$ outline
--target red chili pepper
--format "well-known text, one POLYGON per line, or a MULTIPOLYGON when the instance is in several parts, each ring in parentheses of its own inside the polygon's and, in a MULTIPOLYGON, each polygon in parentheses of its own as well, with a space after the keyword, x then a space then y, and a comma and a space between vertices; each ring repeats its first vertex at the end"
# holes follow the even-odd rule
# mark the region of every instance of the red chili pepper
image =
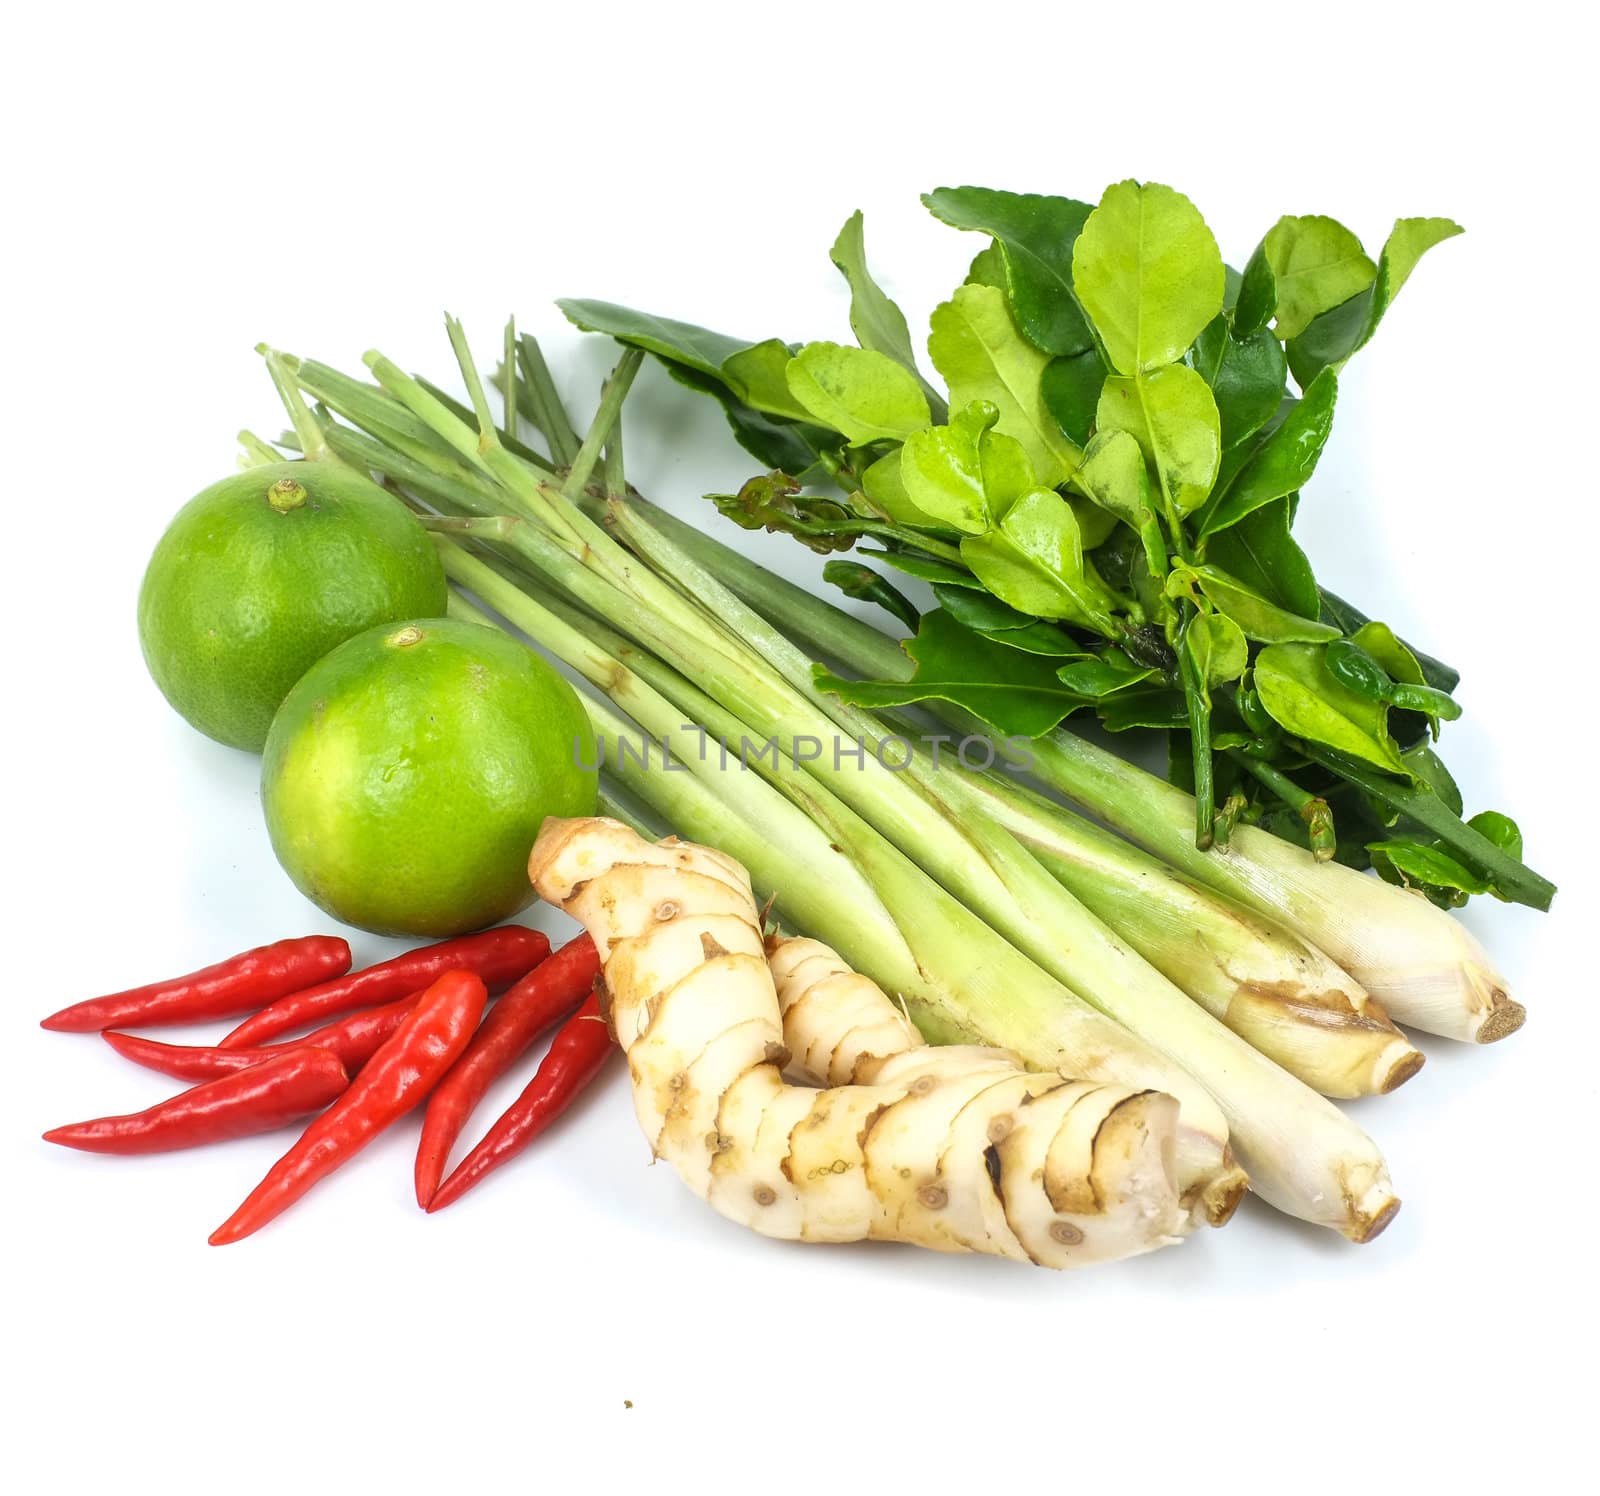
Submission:
POLYGON ((198 1080, 209 1079, 247 1069, 273 1057, 310 1046, 330 1050, 340 1058, 352 1075, 359 1071, 414 1008, 421 994, 416 993, 391 1003, 347 1015, 297 1040, 267 1046, 232 1048, 176 1045, 111 1030, 101 1036, 120 1054, 134 1063, 181 1079, 198 1080))
POLYGON ((426 1208, 431 1213, 452 1204, 487 1175, 517 1156, 576 1099, 598 1072, 612 1047, 606 1025, 599 1015, 597 995, 592 992, 582 1008, 558 1032, 547 1054, 526 1089, 433 1195, 426 1208))
POLYGON ((54 1031, 91 1032, 122 1026, 189 1022, 223 1017, 257 1009, 281 997, 346 972, 351 964, 350 947, 341 937, 311 936, 281 941, 256 948, 185 976, 80 1002, 43 1019, 40 1027, 54 1031))
POLYGON ((135 1114, 107 1117, 57 1128, 43 1135, 46 1141, 92 1152, 128 1155, 182 1149, 270 1131, 322 1109, 347 1089, 350 1080, 340 1059, 328 1050, 300 1047, 239 1073, 210 1080, 135 1114))
POLYGON ((439 1185, 450 1151, 484 1093, 548 1027, 571 1013, 592 989, 599 972, 598 954, 590 937, 582 933, 517 983, 487 1016, 469 1046, 430 1096, 423 1122, 414 1170, 417 1202, 425 1208, 439 1185))
POLYGON ((220 1041, 224 1048, 262 1045, 306 1024, 420 991, 448 971, 472 971, 490 987, 504 986, 521 977, 549 954, 549 941, 542 933, 513 924, 419 948, 352 974, 284 997, 238 1026, 220 1041))
POLYGON ((458 970, 442 974, 425 992, 413 1010, 336 1103, 311 1123, 297 1143, 278 1161, 230 1218, 208 1238, 213 1245, 227 1244, 251 1235, 284 1211, 327 1175, 340 1167, 422 1099, 470 1042, 488 996, 483 980, 472 972, 458 970))

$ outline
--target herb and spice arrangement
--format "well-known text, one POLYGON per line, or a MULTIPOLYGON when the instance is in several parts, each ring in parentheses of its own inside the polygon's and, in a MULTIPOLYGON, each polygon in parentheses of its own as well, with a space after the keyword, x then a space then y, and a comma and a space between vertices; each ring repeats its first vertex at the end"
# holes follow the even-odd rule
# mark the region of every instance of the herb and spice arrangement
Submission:
POLYGON ((1375 256, 1333 218, 1282 217, 1234 270, 1194 204, 1171 188, 1125 180, 1091 203, 962 186, 923 198, 937 221, 985 239, 963 284, 932 311, 924 361, 907 318, 869 273, 860 213, 833 242, 855 343, 741 339, 604 300, 560 302, 575 325, 623 345, 585 430, 571 424, 540 345, 509 322, 490 365, 447 318, 456 374, 436 384, 372 351, 361 374, 262 347, 290 426, 275 442, 241 432, 242 471, 192 500, 159 546, 140 598, 141 638, 156 682, 191 723, 223 741, 263 750, 263 800, 275 853, 306 897, 348 925, 437 942, 353 974, 349 946, 334 936, 279 942, 183 979, 75 1004, 44 1026, 97 1033, 133 1063, 197 1084, 152 1110, 47 1133, 68 1146, 134 1153, 243 1136, 312 1115, 304 1134, 211 1240, 250 1236, 411 1110, 423 1110, 414 1193, 425 1211, 450 1204, 543 1133, 620 1047, 647 1146, 723 1216, 768 1235, 821 1243, 879 1239, 1068 1268, 1142 1253, 1227 1222, 1245 1194, 1360 1243, 1379 1235, 1401 1204, 1380 1148, 1336 1101, 1388 1094, 1424 1067, 1408 1030, 1485 1044, 1514 1034, 1526 1011, 1452 911, 1477 895, 1548 909, 1555 889, 1527 863, 1514 819, 1467 803, 1435 747, 1459 709, 1456 670, 1381 622, 1382 599, 1334 597, 1292 534, 1332 429, 1339 385, 1426 254, 1461 230, 1446 218, 1400 219, 1375 256), (622 410, 645 357, 720 406, 760 470, 689 523, 650 504, 624 468, 622 410), (774 575, 708 531, 717 512, 744 528, 786 532, 822 558, 811 588, 774 575), (556 1028, 521 1097, 451 1172, 450 1154, 488 1088, 556 1028), (561 951, 510 919, 537 896, 584 927, 561 951), (127 1029, 250 1015, 210 1046, 171 1044, 127 1029), (1165 737, 1165 778, 1113 750, 1165 737), (875 605, 882 628, 830 602, 828 589, 875 605))

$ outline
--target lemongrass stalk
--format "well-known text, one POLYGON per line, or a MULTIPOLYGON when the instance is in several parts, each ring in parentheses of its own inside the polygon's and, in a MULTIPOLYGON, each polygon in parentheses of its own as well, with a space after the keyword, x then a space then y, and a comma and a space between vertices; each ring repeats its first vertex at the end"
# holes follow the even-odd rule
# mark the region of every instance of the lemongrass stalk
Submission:
POLYGON ((338 462, 327 443, 323 427, 306 403, 294 376, 278 353, 269 349, 263 355, 271 379, 288 414, 303 455, 309 460, 338 462))
MULTIPOLYGON (((523 441, 512 431, 503 425, 497 428, 497 436, 501 445, 521 459, 531 468, 547 476, 558 476, 558 470, 551 460, 523 441)), ((470 420, 474 417, 471 408, 457 400, 441 387, 424 378, 419 378, 418 383, 461 420, 470 420)))
POLYGON ((241 469, 281 463, 287 460, 282 452, 278 451, 249 429, 238 431, 236 438, 241 448, 239 462, 241 469))
MULTIPOLYGON (((1059 730, 1033 743, 1033 774, 1181 872, 1282 924, 1344 968, 1398 1023, 1443 1036, 1482 1043, 1503 1038, 1520 1027, 1526 1014, 1477 942, 1461 923, 1419 896, 1335 862, 1320 862, 1310 853, 1257 828, 1238 826, 1227 849, 1202 852, 1193 845, 1194 800, 1187 793, 1073 734, 1059 730)), ((649 517, 769 618, 863 677, 908 679, 914 667, 901 649, 878 629, 762 569, 717 541, 651 507, 649 517)), ((969 731, 976 720, 942 702, 929 701, 929 711, 969 731)))
POLYGON ((603 384, 601 400, 588 432, 561 486, 561 492, 568 500, 574 500, 582 493, 601 458, 605 446, 620 417, 622 404, 633 383, 644 356, 640 349, 631 348, 626 351, 613 372, 603 384))
MULTIPOLYGON (((659 610, 664 618, 694 632, 699 616, 678 593, 638 562, 573 502, 571 497, 498 444, 484 444, 479 430, 459 417, 415 379, 374 349, 363 358, 385 391, 430 428, 447 447, 499 484, 515 519, 533 521, 540 529, 539 543, 553 559, 552 545, 615 586, 637 591, 642 602, 659 610)), ((620 392, 614 399, 608 394, 588 436, 596 458, 620 409, 620 392)), ((479 379, 464 340, 453 337, 452 343, 469 387, 479 379)), ((638 364, 631 349, 619 364, 614 379, 638 364)), ((534 543, 531 533, 506 536, 524 547, 534 543)), ((702 642, 715 642, 715 629, 702 631, 702 642)))
POLYGON ((304 392, 344 418, 403 452, 417 446, 442 456, 447 450, 433 432, 379 387, 351 377, 318 362, 296 357, 262 344, 256 349, 264 356, 274 356, 304 392))
MULTIPOLYGON (((931 785, 892 772, 874 757, 864 756, 857 772, 845 771, 836 739, 833 754, 805 760, 805 768, 1035 962, 1193 1073, 1220 1103, 1256 1187, 1273 1205, 1362 1241, 1378 1233, 1399 1207, 1377 1148, 1348 1119, 1205 1013, 1083 908, 1010 834, 991 824, 962 825, 931 785)), ((381 355, 369 354, 366 361, 380 384, 428 424, 457 452, 507 484, 553 535, 508 519, 489 538, 512 544, 593 612, 614 618, 637 640, 649 642, 710 695, 766 736, 794 746, 802 740, 823 745, 845 723, 859 740, 872 735, 859 714, 839 706, 819 707, 803 655, 635 515, 629 538, 648 539, 654 562, 695 593, 693 602, 603 535, 573 552, 570 541, 583 536, 584 517, 520 466, 496 462, 505 453, 480 446, 479 437, 381 355)))
POLYGON ((523 333, 518 340, 516 354, 523 376, 522 387, 527 399, 526 412, 550 444, 552 455, 561 467, 570 467, 579 449, 578 439, 566 415, 544 356, 535 338, 523 333))
POLYGON ((1522 1026, 1526 1010, 1508 995, 1505 982, 1466 927, 1418 895, 1336 862, 1320 862, 1308 851, 1248 825, 1237 828, 1227 852, 1200 853, 1185 832, 1192 800, 1182 791, 1079 738, 1059 732, 1036 744, 1035 773, 1132 839, 1196 879, 1279 921, 1325 952, 1370 993, 1396 1022, 1454 1039, 1485 1043, 1503 1038, 1522 1026))
POLYGON ((988 815, 1019 838, 1049 872, 1177 986, 1254 1047, 1324 1096, 1346 1098, 1390 1092, 1421 1069, 1424 1057, 1391 1022, 1381 1006, 1325 954, 1233 900, 1185 880, 1160 861, 1000 775, 961 774, 951 780, 976 813, 988 815))
MULTIPOLYGON (((330 445, 336 446, 340 435, 364 435, 420 469, 457 483, 485 485, 485 476, 473 466, 459 460, 434 432, 382 389, 351 378, 322 364, 279 354, 282 364, 302 390, 360 430, 332 425, 325 428, 330 445)), ((496 507, 505 508, 503 496, 496 507)))
MULTIPOLYGON (((1199 1215, 1218 1224, 1230 1215, 1245 1182, 1227 1151, 1227 1126, 1213 1101, 1182 1068, 1100 1013, 1027 959, 805 774, 775 754, 773 771, 805 805, 803 809, 734 761, 728 767, 705 751, 705 740, 681 709, 595 640, 600 626, 578 627, 458 546, 446 541, 440 548, 450 577, 599 688, 652 734, 658 750, 652 766, 637 755, 612 755, 609 772, 686 835, 718 846, 744 863, 759 887, 776 898, 786 920, 824 940, 887 990, 901 996, 928 1037, 937 1042, 990 1042, 1014 1049, 1035 1067, 1166 1091, 1180 1103, 1180 1171, 1186 1196, 1199 1215), (742 807, 744 825, 734 824, 727 806, 742 807)), ((739 739, 752 735, 738 720, 702 697, 690 703, 698 720, 714 719, 716 731, 739 739)), ((617 736, 618 726, 603 708, 584 697, 599 736, 617 736)))
POLYGON ((503 334, 502 364, 500 371, 500 385, 503 427, 512 437, 516 436, 519 419, 517 386, 518 380, 515 356, 516 344, 516 328, 514 315, 507 320, 503 334))

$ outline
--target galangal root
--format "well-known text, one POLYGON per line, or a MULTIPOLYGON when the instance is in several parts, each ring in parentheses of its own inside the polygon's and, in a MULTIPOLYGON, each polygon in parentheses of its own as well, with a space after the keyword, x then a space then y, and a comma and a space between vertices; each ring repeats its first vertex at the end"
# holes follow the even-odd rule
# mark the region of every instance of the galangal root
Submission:
POLYGON ((615 820, 547 820, 530 857, 530 876, 539 894, 581 921, 603 962, 603 1012, 627 1058, 637 1116, 656 1156, 670 1161, 686 1184, 726 1217, 775 1237, 807 1241, 893 1240, 950 1252, 981 1252, 1063 1269, 1138 1254, 1172 1242, 1189 1230, 1172 1169, 1178 1104, 1166 1094, 1028 1072, 1006 1051, 972 1046, 928 1047, 884 992, 814 940, 778 940, 769 955, 750 881, 739 863, 712 849, 671 839, 651 844, 615 820), (787 1066, 816 1086, 785 1082, 787 1066))

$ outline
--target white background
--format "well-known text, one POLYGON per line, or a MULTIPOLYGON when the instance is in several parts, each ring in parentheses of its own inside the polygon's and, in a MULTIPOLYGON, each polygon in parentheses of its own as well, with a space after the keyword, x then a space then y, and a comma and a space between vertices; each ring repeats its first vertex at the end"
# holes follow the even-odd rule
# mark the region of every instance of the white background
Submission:
MULTIPOLYGON (((1202 7, 894 6, 441 7, 32 7, 8 24, 4 89, 6 548, 15 599, 6 636, 6 915, 3 1413, 10 1489, 32 1492, 834 1488, 1312 1490, 1552 1484, 1591 1447, 1596 990, 1593 962, 1594 241, 1590 53, 1554 5, 1523 3, 1481 22, 1474 7, 1255 7, 1218 0, 1202 7), (843 219, 863 207, 871 260, 919 324, 979 245, 926 217, 917 192, 962 181, 1088 197, 1127 174, 1174 183, 1197 200, 1235 264, 1280 212, 1331 212, 1377 245, 1396 214, 1450 214, 1470 232, 1431 253, 1346 381, 1333 445, 1302 507, 1299 532, 1324 580, 1463 667, 1466 715, 1444 744, 1471 803, 1514 812, 1537 865, 1564 885, 1555 916, 1477 905, 1469 915, 1531 1011, 1521 1035, 1481 1052, 1425 1041, 1430 1064, 1412 1086, 1358 1110, 1383 1143, 1407 1208, 1381 1241, 1361 1250, 1248 1205, 1231 1226, 1154 1257, 1073 1277, 894 1249, 787 1248, 728 1227, 646 1159, 617 1072, 554 1136, 455 1209, 425 1219, 409 1197, 414 1123, 399 1129, 272 1229, 225 1251, 204 1241, 285 1145, 281 1136, 144 1162, 73 1155, 36 1141, 46 1125, 154 1102, 168 1082, 124 1065, 93 1038, 42 1034, 35 1019, 70 999, 177 971, 271 937, 329 926, 276 869, 261 826, 254 759, 203 740, 169 712, 141 668, 132 609, 144 558, 178 504, 233 467, 235 429, 283 425, 253 345, 262 339, 351 368, 373 343, 408 367, 448 374, 440 310, 461 314, 488 358, 508 309, 543 337, 575 407, 591 400, 608 351, 568 332, 549 304, 556 295, 605 296, 753 336, 840 336, 847 303, 825 253, 843 219)), ((634 479, 685 513, 750 470, 714 413, 649 369, 629 411, 634 479)), ((772 540, 762 553, 809 577, 807 554, 772 540)), ((361 960, 392 948, 355 934, 361 960)))

